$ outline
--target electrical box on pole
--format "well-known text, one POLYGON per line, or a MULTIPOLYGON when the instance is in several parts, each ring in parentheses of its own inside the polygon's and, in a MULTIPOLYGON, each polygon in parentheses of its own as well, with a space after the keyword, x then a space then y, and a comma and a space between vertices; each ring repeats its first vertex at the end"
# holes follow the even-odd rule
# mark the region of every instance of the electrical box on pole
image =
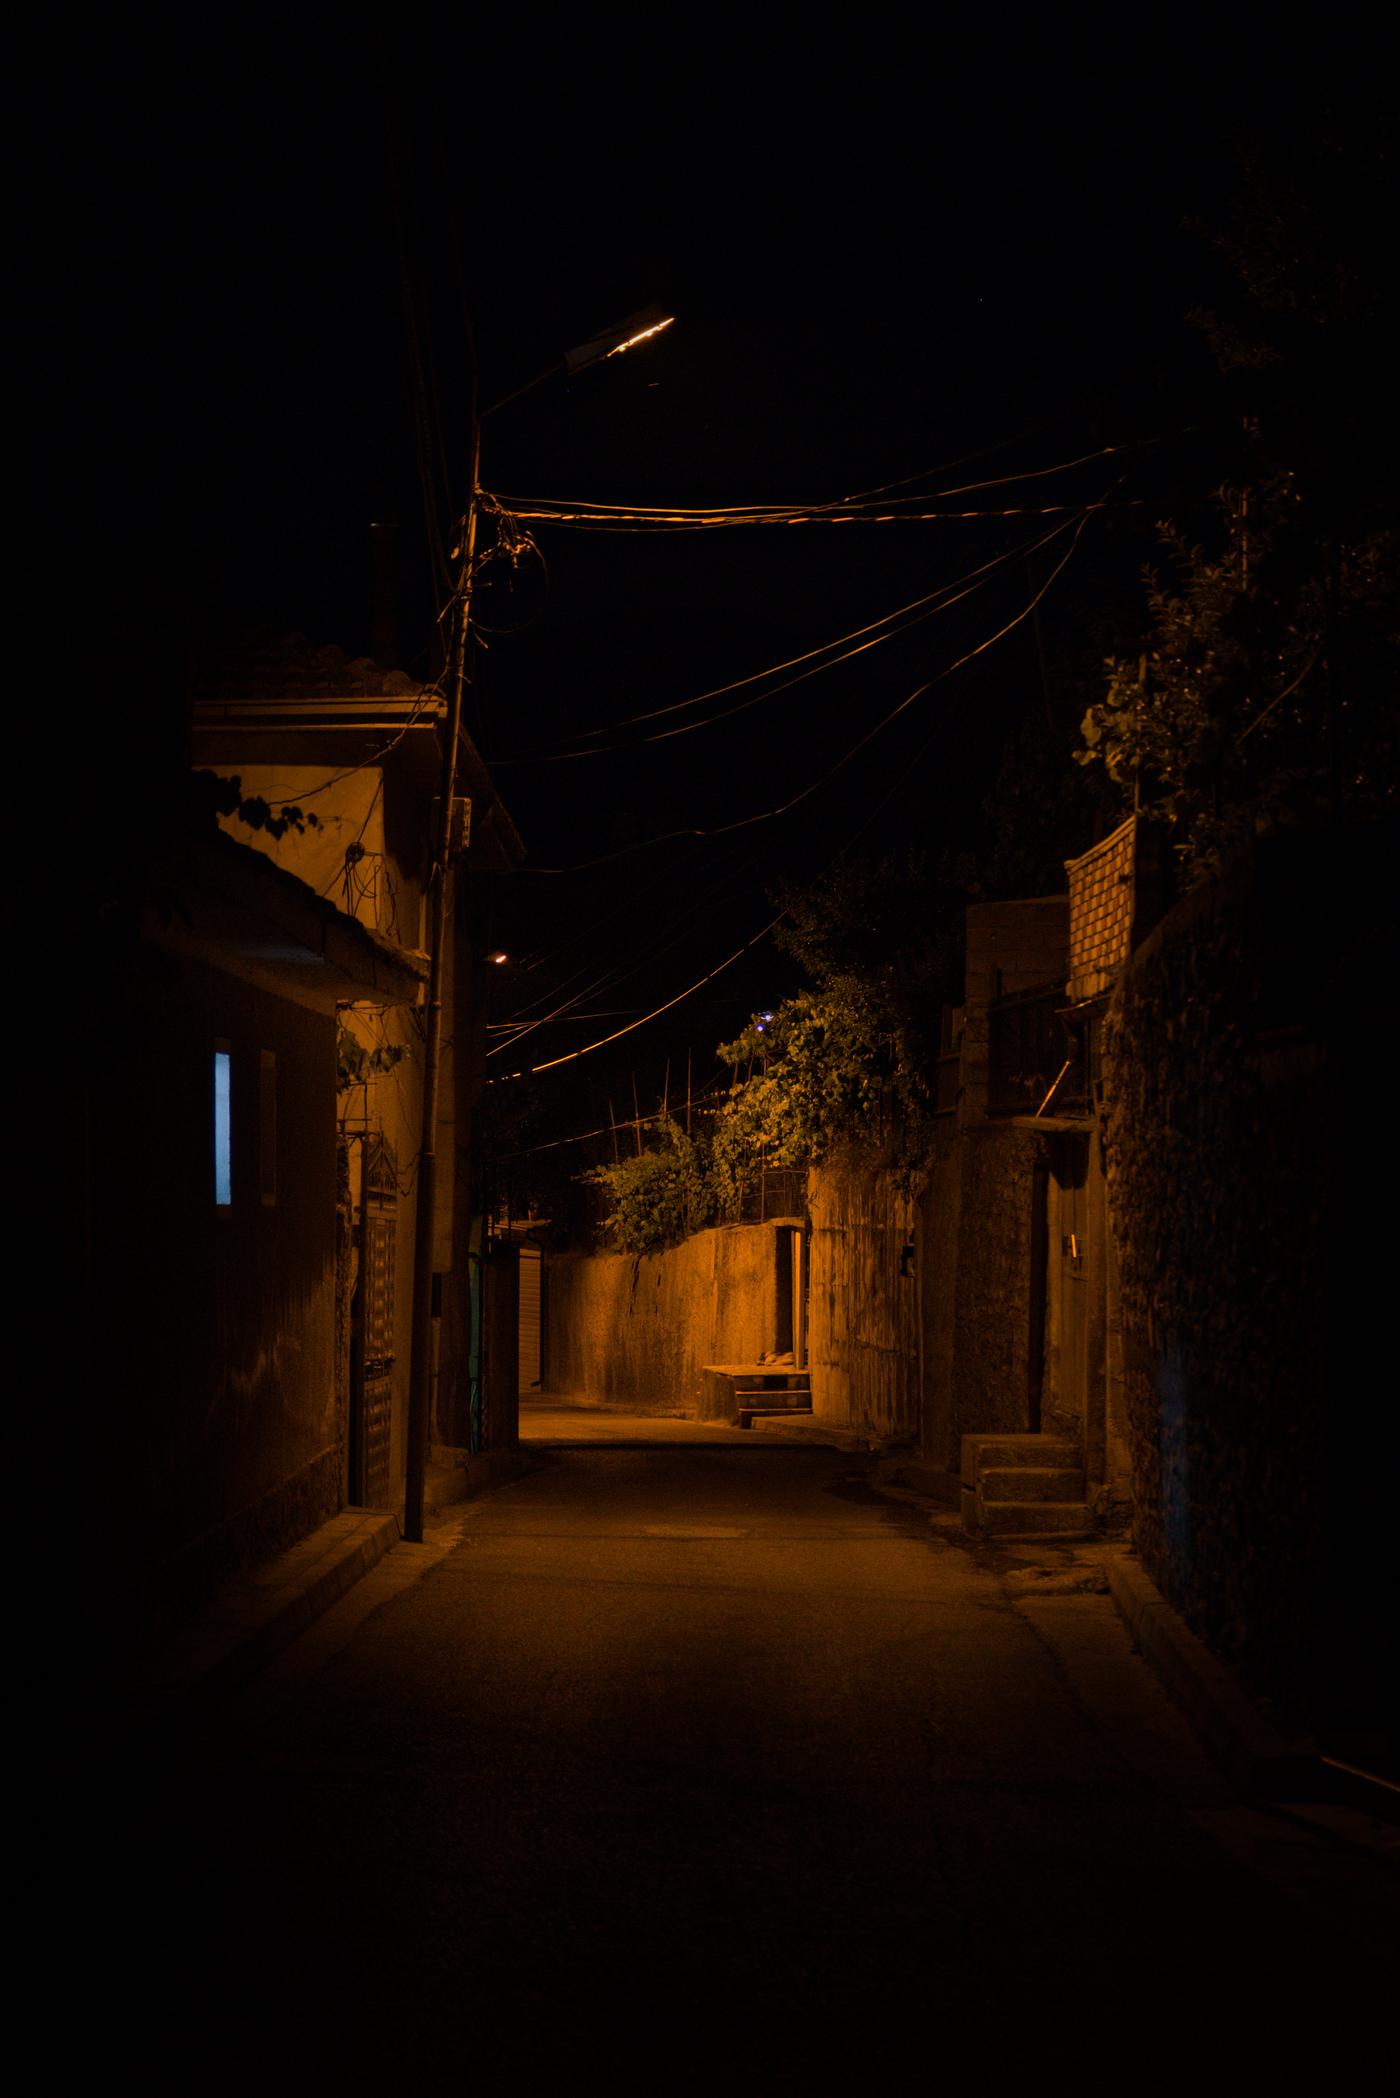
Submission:
MULTIPOLYGON (((451 819, 448 829, 447 848, 450 858, 462 857, 469 850, 471 835, 472 801, 468 796, 453 796, 451 803, 451 819)), ((436 838, 440 835, 441 811, 441 798, 435 796, 432 805, 432 835, 436 838)))

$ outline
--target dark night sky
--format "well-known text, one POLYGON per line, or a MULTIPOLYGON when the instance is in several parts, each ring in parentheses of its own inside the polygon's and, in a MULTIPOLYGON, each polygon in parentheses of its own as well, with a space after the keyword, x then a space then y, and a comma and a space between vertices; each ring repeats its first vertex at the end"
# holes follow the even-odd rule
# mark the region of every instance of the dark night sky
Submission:
MULTIPOLYGON (((1113 443, 1153 442, 1064 486, 1140 505, 1093 529, 1043 611, 1050 654, 1083 647, 1094 596, 1129 579, 1146 548, 1141 521, 1200 493, 1200 442, 1179 433, 1211 413, 1205 351, 1183 320, 1204 263, 1182 220, 1219 209, 1237 140, 1259 122, 1278 130, 1370 55, 1334 49, 1261 61, 1179 18, 1109 36, 1061 13, 1049 31, 1008 16, 974 29, 867 8, 830 30, 814 14, 522 8, 444 28, 259 21, 247 12, 138 18, 55 63, 40 108, 31 229, 42 294, 31 405, 39 451, 39 543, 168 567, 208 614, 365 648, 369 521, 390 511, 402 520, 404 668, 427 669, 433 607, 414 436, 411 307, 432 389, 431 438, 458 498, 464 485, 474 329, 484 399, 510 389, 612 319, 655 298, 679 317, 657 349, 540 389, 488 423, 482 481, 494 491, 687 504, 820 500, 980 453, 956 479, 1041 466, 1113 443)), ((655 753, 563 765, 510 762, 561 747, 571 732, 702 691, 867 621, 1025 535, 1018 521, 657 540, 544 532, 550 589, 522 588, 480 668, 478 734, 538 865, 563 867, 678 824, 723 822, 771 806, 822 773, 888 705, 1019 610, 1043 562, 865 661, 655 753)), ((527 978, 530 996, 584 964, 630 955, 648 964, 594 1005, 632 1010, 671 995, 765 921, 774 875, 815 871, 858 829, 940 848, 960 840, 1041 674, 1028 625, 883 736, 792 817, 707 843, 651 847, 604 881, 523 875, 506 910, 512 942, 533 957, 562 950, 527 978)), ((632 1064, 710 1045, 791 979, 763 950, 672 1027, 638 1034, 632 1064)), ((607 1029, 541 1029, 560 1048, 607 1029)))

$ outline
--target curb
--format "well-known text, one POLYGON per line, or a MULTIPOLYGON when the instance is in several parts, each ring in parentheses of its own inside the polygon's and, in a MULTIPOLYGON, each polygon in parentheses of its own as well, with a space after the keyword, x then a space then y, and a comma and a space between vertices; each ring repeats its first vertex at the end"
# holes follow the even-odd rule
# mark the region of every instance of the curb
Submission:
POLYGON ((1247 1697, 1234 1676, 1219 1662, 1163 1596, 1138 1562, 1111 1551, 1104 1560, 1110 1595, 1148 1663, 1189 1720, 1209 1754, 1239 1790, 1267 1800, 1308 1800, 1323 1797, 1327 1788, 1316 1745, 1305 1735, 1288 1733, 1274 1726, 1247 1697))
POLYGON ((772 1416, 759 1416, 751 1421, 750 1427, 744 1433, 755 1436, 784 1437, 792 1444, 836 1448, 848 1452, 869 1453, 872 1448, 868 1438, 858 1432, 807 1418, 788 1419, 772 1416))
POLYGON ((425 1484, 424 1511, 451 1506, 523 1476, 534 1468, 530 1456, 518 1449, 502 1449, 471 1455, 463 1451, 433 1444, 425 1484))
MULTIPOLYGON (((159 1707, 207 1702, 253 1678, 282 1650, 335 1605, 402 1539, 401 1518, 397 1511, 351 1509, 329 1520, 277 1558, 224 1588, 195 1621, 132 1667, 127 1688, 138 1704, 159 1707)), ((437 1447, 425 1481, 424 1512, 438 1511, 523 1475, 532 1468, 530 1459, 518 1450, 496 1450, 471 1458, 465 1453, 437 1447)))
POLYGON ((166 1645, 136 1674, 137 1695, 159 1703, 205 1699, 248 1680, 355 1585, 400 1539, 399 1517, 394 1512, 353 1510, 337 1516, 251 1576, 226 1588, 194 1624, 166 1645))
POLYGON ((892 1483, 953 1509, 960 1508, 961 1475, 921 1459, 898 1459, 891 1479, 892 1483))

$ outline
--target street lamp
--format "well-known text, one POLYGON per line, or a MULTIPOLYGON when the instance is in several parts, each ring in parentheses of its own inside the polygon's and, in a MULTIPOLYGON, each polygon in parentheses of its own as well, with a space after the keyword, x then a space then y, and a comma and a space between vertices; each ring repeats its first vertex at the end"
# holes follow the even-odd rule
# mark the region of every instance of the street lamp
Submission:
POLYGON ((469 481, 454 599, 456 612, 448 718, 442 762, 437 828, 428 880, 428 948, 430 962, 424 1050, 422 1113, 418 1165, 413 1280, 413 1309, 407 1437, 404 1535, 406 1541, 421 1542, 430 1408, 433 1251, 437 1181, 437 1141, 442 1051, 442 977, 448 923, 447 908, 457 764, 468 656, 470 609, 480 491, 479 473, 481 428, 486 418, 557 372, 575 373, 652 340, 674 321, 660 307, 647 307, 594 336, 482 411, 473 406, 469 481))

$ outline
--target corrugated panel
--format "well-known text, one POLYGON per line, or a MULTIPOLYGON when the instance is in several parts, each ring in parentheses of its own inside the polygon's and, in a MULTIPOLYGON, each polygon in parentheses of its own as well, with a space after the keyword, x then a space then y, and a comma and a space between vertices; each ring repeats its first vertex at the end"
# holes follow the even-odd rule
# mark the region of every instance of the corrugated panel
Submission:
POLYGON ((538 1389, 541 1377, 541 1253, 537 1247, 521 1247, 519 1252, 518 1385, 521 1392, 538 1389))

